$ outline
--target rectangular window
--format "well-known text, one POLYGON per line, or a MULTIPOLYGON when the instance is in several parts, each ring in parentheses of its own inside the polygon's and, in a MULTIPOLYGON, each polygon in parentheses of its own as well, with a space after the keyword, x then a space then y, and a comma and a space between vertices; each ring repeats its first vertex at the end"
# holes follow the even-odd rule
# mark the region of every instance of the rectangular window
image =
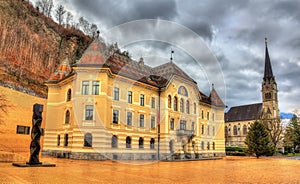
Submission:
POLYGON ((114 100, 119 100, 119 88, 115 87, 114 88, 114 100))
POLYGON ((82 94, 84 95, 88 95, 89 91, 89 81, 82 81, 82 94))
POLYGON ((213 122, 215 119, 215 115, 214 117, 215 114, 213 112, 212 117, 213 122))
POLYGON ((93 81, 92 92, 93 95, 99 95, 99 81, 93 81))
POLYGON ((144 95, 142 93, 140 96, 140 105, 143 106, 144 106, 144 95))
POLYGON ((186 121, 184 120, 180 120, 180 130, 186 130, 186 121))
POLYGON ((139 126, 142 127, 144 127, 144 115, 142 114, 140 114, 139 126))
POLYGON ((151 100, 151 108, 155 108, 155 97, 152 97, 151 100))
POLYGON ((174 130, 174 118, 171 118, 170 121, 170 129, 173 130, 174 130))
POLYGON ((85 120, 93 120, 93 114, 94 106, 92 105, 86 105, 85 114, 85 120))
POLYGON ((64 146, 68 146, 68 134, 65 134, 64 137, 64 146))
POLYGON ((151 116, 151 126, 150 124, 151 128, 155 128, 155 116, 151 116))
POLYGON ((193 121, 191 125, 191 130, 193 131, 195 128, 195 123, 193 121))
POLYGON ((210 133, 210 127, 211 126, 207 125, 207 135, 211 134, 210 133))
POLYGON ((57 146, 60 146, 60 135, 58 135, 57 138, 57 146))
POLYGON ((132 126, 132 112, 127 112, 127 124, 128 126, 132 126))
POLYGON ((202 119, 204 119, 204 111, 202 109, 201 114, 202 119))
POLYGON ((23 126, 17 125, 17 128, 16 133, 19 134, 28 134, 26 135, 30 134, 30 127, 28 126, 23 126))
POLYGON ((202 125, 201 128, 201 134, 204 134, 204 125, 202 125))
POLYGON ((207 120, 209 120, 209 112, 207 112, 207 120))
POLYGON ((114 124, 118 124, 119 120, 119 111, 117 110, 113 110, 113 122, 114 124))
POLYGON ((128 103, 132 103, 132 91, 128 91, 128 103))

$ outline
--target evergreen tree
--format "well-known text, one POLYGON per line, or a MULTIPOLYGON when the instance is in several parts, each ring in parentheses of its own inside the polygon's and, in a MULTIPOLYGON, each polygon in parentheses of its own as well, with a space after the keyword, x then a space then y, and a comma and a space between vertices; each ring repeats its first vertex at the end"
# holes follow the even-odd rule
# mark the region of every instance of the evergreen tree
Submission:
POLYGON ((248 152, 249 155, 255 154, 257 158, 264 155, 269 156, 273 154, 274 152, 274 147, 272 146, 268 131, 267 130, 263 123, 259 122, 260 121, 255 121, 251 126, 246 138, 245 143, 248 147, 247 153, 248 152))

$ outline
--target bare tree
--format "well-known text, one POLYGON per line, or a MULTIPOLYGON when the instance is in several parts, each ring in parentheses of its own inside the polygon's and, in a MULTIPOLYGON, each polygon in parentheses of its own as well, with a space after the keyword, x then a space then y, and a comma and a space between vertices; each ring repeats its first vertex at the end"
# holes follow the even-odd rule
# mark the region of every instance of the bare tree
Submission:
POLYGON ((90 24, 84 17, 80 17, 79 20, 79 26, 84 33, 90 35, 90 24))
POLYGON ((5 95, 1 94, 0 95, 0 123, 2 123, 2 119, 1 119, 2 117, 1 116, 2 114, 6 114, 8 109, 10 106, 8 101, 5 95))
POLYGON ((42 13, 48 17, 52 17, 51 16, 52 9, 54 5, 53 4, 53 0, 38 0, 36 4, 37 8, 40 10, 41 10, 42 13))
POLYGON ((59 24, 62 25, 64 19, 64 15, 66 12, 65 8, 60 4, 61 5, 58 5, 55 11, 55 16, 59 24))
POLYGON ((269 133, 271 141, 276 149, 279 143, 283 138, 282 132, 283 130, 281 120, 277 118, 271 118, 265 115, 263 115, 261 120, 262 122, 265 126, 269 133))
POLYGON ((66 26, 67 28, 71 27, 71 23, 73 20, 73 14, 72 16, 71 12, 67 12, 66 21, 66 26))
POLYGON ((91 33, 92 38, 95 38, 97 35, 98 28, 96 24, 92 24, 91 27, 90 31, 91 33))

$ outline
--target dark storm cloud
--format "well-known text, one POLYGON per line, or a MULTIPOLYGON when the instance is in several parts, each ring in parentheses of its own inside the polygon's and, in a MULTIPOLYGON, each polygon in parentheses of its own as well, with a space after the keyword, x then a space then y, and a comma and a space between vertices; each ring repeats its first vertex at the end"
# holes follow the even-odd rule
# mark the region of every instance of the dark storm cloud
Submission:
POLYGON ((155 1, 151 0, 116 0, 112 1, 102 0, 94 1, 96 0, 75 0, 71 2, 75 8, 81 11, 84 16, 93 18, 95 20, 101 20, 105 24, 109 26, 113 26, 121 24, 129 21, 143 19, 154 19, 158 18, 165 19, 171 19, 177 15, 176 4, 174 0, 155 1))
MULTIPOLYGON (((299 30, 300 24, 300 0, 287 0, 283 1, 277 0, 231 0, 227 1, 221 0, 200 1, 196 0, 183 1, 175 0, 154 1, 150 0, 118 0, 114 1, 102 0, 62 0, 66 6, 74 10, 73 14, 84 17, 97 24, 101 31, 108 30, 114 26, 139 19, 162 19, 172 21, 184 26, 203 38, 204 42, 213 50, 221 67, 226 85, 226 105, 230 106, 261 102, 261 85, 263 74, 265 47, 264 38, 268 36, 268 45, 273 71, 277 81, 279 92, 279 108, 284 111, 291 111, 295 108, 300 109, 300 105, 294 103, 300 101, 300 56, 300 34, 299 30)), ((201 69, 203 73, 211 71, 218 66, 208 57, 208 53, 203 51, 205 47, 192 48, 195 35, 185 34, 181 31, 173 30, 169 27, 164 27, 156 22, 149 21, 148 23, 138 24, 133 27, 128 27, 115 37, 135 38, 143 38, 146 34, 150 38, 163 38, 171 41, 161 42, 149 41, 123 47, 137 59, 141 56, 157 55, 158 58, 152 57, 146 58, 145 62, 150 65, 158 65, 161 61, 168 62, 171 48, 175 49, 174 61, 196 80, 202 91, 209 92, 210 84, 204 75, 198 75, 199 71, 193 64, 194 60, 192 56, 196 53, 202 54, 198 62, 208 71, 201 69)))

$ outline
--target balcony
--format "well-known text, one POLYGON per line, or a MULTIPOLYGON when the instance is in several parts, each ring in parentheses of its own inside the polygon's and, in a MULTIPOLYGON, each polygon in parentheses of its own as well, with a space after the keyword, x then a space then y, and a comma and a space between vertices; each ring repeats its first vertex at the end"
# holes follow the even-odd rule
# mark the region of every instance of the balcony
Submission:
POLYGON ((176 135, 179 136, 183 136, 190 137, 195 136, 194 131, 195 130, 183 130, 180 129, 176 130, 176 135))

